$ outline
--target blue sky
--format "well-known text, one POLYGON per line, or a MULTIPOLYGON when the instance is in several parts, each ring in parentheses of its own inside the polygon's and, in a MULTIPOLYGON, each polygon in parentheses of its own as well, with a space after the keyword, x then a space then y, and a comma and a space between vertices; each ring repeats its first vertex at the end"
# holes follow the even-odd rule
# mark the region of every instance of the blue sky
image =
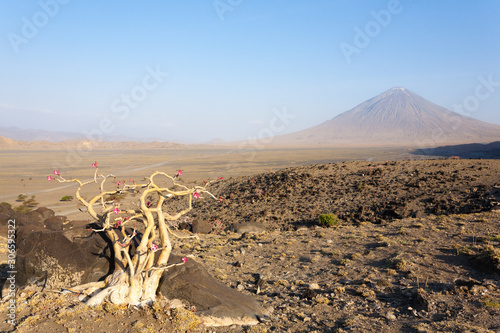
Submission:
POLYGON ((392 87, 402 86, 437 104, 452 110, 462 104, 462 114, 500 125, 500 1, 433 1, 273 0, 109 1, 44 0, 38 1, 3 0, 0 5, 0 112, 3 116, 0 125, 73 132, 161 139, 165 140, 202 142, 215 138, 242 140, 264 133, 283 134, 317 125, 392 87), (279 113, 289 117, 278 126, 273 126, 279 113))

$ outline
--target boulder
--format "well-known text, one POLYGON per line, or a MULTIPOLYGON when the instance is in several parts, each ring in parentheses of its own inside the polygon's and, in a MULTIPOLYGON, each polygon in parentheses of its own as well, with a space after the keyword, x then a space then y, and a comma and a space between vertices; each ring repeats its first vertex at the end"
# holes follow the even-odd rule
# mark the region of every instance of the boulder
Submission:
POLYGON ((32 224, 35 225, 42 225, 43 218, 41 213, 40 213, 36 211, 30 211, 26 213, 20 212, 15 212, 12 216, 12 218, 16 220, 16 226, 24 226, 32 224))
POLYGON ((0 213, 0 226, 6 226, 8 225, 8 221, 11 219, 11 215, 7 214, 0 213))
POLYGON ((13 216, 14 212, 10 205, 3 203, 1 204, 0 205, 0 214, 4 214, 10 216, 8 217, 13 216))
POLYGON ((44 207, 40 207, 35 210, 35 211, 39 213, 41 215, 42 219, 46 219, 55 216, 55 212, 52 210, 48 208, 44 207))
MULTIPOLYGON (((112 262, 113 254, 107 238, 102 233, 88 232, 88 224, 81 222, 74 222, 76 226, 68 230, 61 230, 61 220, 56 216, 47 218, 41 223, 29 223, 23 226, 18 226, 17 237, 16 283, 20 288, 31 284, 38 285, 50 290, 58 290, 81 284, 102 280, 112 272, 112 262), (49 220, 54 222, 53 226, 47 228, 49 220)), ((185 264, 172 266, 163 274, 158 291, 170 299, 180 299, 196 307, 198 316, 209 326, 224 326, 236 324, 245 325, 257 324, 260 320, 268 315, 268 311, 261 306, 252 296, 244 294, 225 285, 214 279, 202 265, 190 257, 185 264)), ((169 263, 182 263, 181 256, 172 254, 169 259, 169 263)), ((134 240, 133 247, 137 246, 140 239, 140 233, 134 240)), ((23 214, 22 219, 28 214, 23 214)))
POLYGON ((212 230, 212 225, 206 221, 205 220, 195 219, 192 223, 192 232, 196 234, 197 233, 203 234, 207 234, 211 232, 212 230))
POLYGON ((107 243, 100 234, 89 233, 84 226, 70 230, 49 231, 42 226, 30 225, 18 228, 17 235, 17 256, 16 265, 17 271, 16 282, 20 288, 30 284, 35 284, 50 289, 57 289, 66 288, 76 285, 100 280, 110 273, 110 261, 111 251, 107 243))
MULTIPOLYGON (((203 320, 205 325, 210 326, 226 326, 235 324, 242 325, 253 325, 258 323, 260 319, 269 315, 268 310, 264 309, 252 296, 244 294, 221 283, 210 275, 206 269, 192 258, 188 258, 187 262, 182 265, 172 267, 163 274, 158 291, 163 295, 170 299, 180 299, 188 302, 196 307, 196 314, 203 320)), ((176 263, 181 262, 181 256, 171 255, 169 259, 169 263, 176 263)))
POLYGON ((48 218, 46 218, 43 222, 43 227, 49 230, 58 231, 63 230, 63 225, 66 220, 66 216, 53 216, 48 218))

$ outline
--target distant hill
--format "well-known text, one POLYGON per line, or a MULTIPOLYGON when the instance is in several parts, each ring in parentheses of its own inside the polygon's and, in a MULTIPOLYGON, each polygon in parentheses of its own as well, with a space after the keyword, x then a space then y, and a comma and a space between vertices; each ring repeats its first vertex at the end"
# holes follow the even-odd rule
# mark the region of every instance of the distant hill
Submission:
POLYGON ((91 149, 104 150, 108 149, 112 150, 129 149, 131 150, 136 149, 154 149, 177 148, 185 148, 187 145, 174 143, 157 141, 151 142, 137 142, 133 141, 113 142, 99 142, 80 140, 69 140, 57 142, 45 141, 20 141, 0 136, 0 150, 45 150, 84 149, 86 150, 91 149))
MULTIPOLYGON (((0 136, 6 137, 18 141, 45 141, 52 142, 88 140, 84 134, 72 132, 62 132, 34 129, 23 129, 15 127, 6 127, 0 126, 0 136)), ((145 139, 133 138, 126 136, 114 136, 106 135, 103 141, 110 142, 135 141, 140 142, 149 142, 153 139, 145 139)))
POLYGON ((431 102, 404 88, 398 87, 389 90, 360 104, 354 108, 339 115, 317 126, 304 130, 274 137, 271 144, 306 145, 343 145, 366 146, 397 145, 432 146, 447 144, 474 143, 486 143, 500 140, 500 126, 483 122, 448 110, 431 102))
POLYGON ((44 130, 34 129, 23 129, 15 127, 6 127, 0 126, 0 136, 6 137, 14 140, 21 141, 44 141, 55 142, 67 140, 76 140, 85 138, 82 134, 78 133, 64 132, 57 132, 44 130))

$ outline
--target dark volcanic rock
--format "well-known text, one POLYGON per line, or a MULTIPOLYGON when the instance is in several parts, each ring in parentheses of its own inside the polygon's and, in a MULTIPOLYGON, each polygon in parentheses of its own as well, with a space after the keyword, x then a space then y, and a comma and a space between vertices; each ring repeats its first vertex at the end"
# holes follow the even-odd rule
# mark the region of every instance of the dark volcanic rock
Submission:
MULTIPOLYGON (((17 229, 17 267, 16 283, 20 288, 30 284, 42 286, 50 290, 56 290, 90 282, 101 280, 111 272, 111 265, 112 252, 107 239, 102 234, 88 232, 86 225, 68 230, 62 230, 62 222, 66 218, 61 216, 55 216, 45 219, 44 223, 30 223, 17 229)), ((190 258, 185 264, 171 267, 163 276, 159 291, 169 298, 178 298, 188 302, 196 307, 204 322, 211 325, 254 324, 258 322, 258 317, 264 317, 268 314, 253 297, 245 295, 222 284, 213 278, 203 266, 190 258)), ((169 263, 182 263, 180 256, 171 255, 169 263)), ((138 242, 141 238, 140 234, 134 239, 138 242)), ((136 241, 133 246, 138 246, 136 241)))
POLYGON ((62 216, 55 216, 47 218, 43 221, 43 223, 44 227, 49 230, 60 231, 58 230, 63 230, 63 224, 66 220, 66 217, 62 216))
POLYGON ((18 229, 17 236, 17 259, 16 266, 17 270, 16 283, 21 287, 30 284, 42 285, 50 289, 66 288, 80 284, 99 280, 109 273, 110 261, 110 251, 105 240, 98 234, 91 234, 82 228, 65 231, 48 231, 41 226, 29 225, 18 229))
POLYGON ((500 164, 497 160, 434 160, 375 162, 347 162, 295 167, 215 183, 210 191, 223 199, 219 205, 201 201, 194 211, 199 216, 209 216, 213 220, 219 220, 233 230, 241 223, 252 221, 261 223, 268 229, 292 230, 302 225, 316 224, 320 214, 336 214, 343 224, 357 224, 365 222, 380 223, 411 217, 423 218, 429 215, 467 214, 488 211, 496 207, 498 199, 494 191, 499 182, 500 164))
MULTIPOLYGON (((176 298, 188 301, 192 305, 196 306, 197 310, 197 314, 202 316, 205 321, 212 321, 211 324, 226 325, 232 323, 258 323, 257 318, 266 316, 268 313, 253 297, 241 293, 222 284, 212 277, 204 267, 192 259, 189 259, 185 264, 173 267, 165 272, 160 283, 159 291, 169 298, 176 298)), ((175 263, 181 261, 181 256, 171 255, 168 262, 175 263)))
POLYGON ((44 207, 40 207, 35 210, 35 211, 39 213, 43 219, 46 219, 55 216, 55 212, 52 210, 48 208, 44 207))
POLYGON ((9 216, 13 216, 14 212, 14 210, 8 205, 3 203, 1 204, 0 205, 0 214, 4 214, 9 216))
POLYGON ((205 220, 195 219, 192 223, 192 232, 196 234, 197 233, 203 234, 207 234, 211 232, 212 230, 212 225, 206 221, 205 220))

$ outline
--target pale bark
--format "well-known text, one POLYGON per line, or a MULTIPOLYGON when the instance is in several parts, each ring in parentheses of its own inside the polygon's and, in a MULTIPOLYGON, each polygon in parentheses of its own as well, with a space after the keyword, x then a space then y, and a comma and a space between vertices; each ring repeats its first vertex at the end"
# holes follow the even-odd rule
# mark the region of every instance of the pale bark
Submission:
POLYGON ((116 190, 105 190, 106 180, 113 176, 99 175, 96 167, 93 181, 83 182, 77 179, 67 180, 59 175, 59 182, 77 182, 79 186, 76 192, 76 196, 81 204, 85 206, 88 212, 101 228, 92 230, 96 232, 105 232, 113 247, 114 255, 114 273, 108 276, 104 281, 77 286, 67 289, 88 295, 86 303, 92 306, 98 305, 106 301, 116 304, 139 305, 150 304, 156 300, 156 294, 160 279, 164 271, 168 268, 167 264, 172 248, 169 236, 169 228, 166 221, 174 221, 189 212, 192 208, 194 193, 205 193, 214 198, 206 189, 206 185, 189 188, 176 182, 176 178, 162 172, 157 171, 150 176, 147 183, 141 184, 126 185, 116 190), (122 210, 119 203, 105 201, 106 196, 124 193, 128 190, 142 191, 139 201, 139 208, 134 209, 122 210), (186 197, 186 207, 172 215, 165 212, 163 207, 172 197, 186 197), (100 177, 99 190, 100 192, 87 202, 81 195, 81 189, 86 185, 97 182, 100 177), (144 230, 134 256, 130 257, 130 246, 136 235, 135 223, 143 223, 144 230), (171 188, 158 186, 155 182, 156 176, 162 176, 172 183, 171 188), (157 200, 156 206, 149 205, 146 198, 152 195, 156 196, 157 200), (113 228, 120 227, 122 238, 121 240, 113 228), (134 224, 133 232, 127 234, 126 227, 134 224), (98 214, 95 209, 96 204, 101 207, 98 214), (161 252, 155 256, 156 250, 161 252))

